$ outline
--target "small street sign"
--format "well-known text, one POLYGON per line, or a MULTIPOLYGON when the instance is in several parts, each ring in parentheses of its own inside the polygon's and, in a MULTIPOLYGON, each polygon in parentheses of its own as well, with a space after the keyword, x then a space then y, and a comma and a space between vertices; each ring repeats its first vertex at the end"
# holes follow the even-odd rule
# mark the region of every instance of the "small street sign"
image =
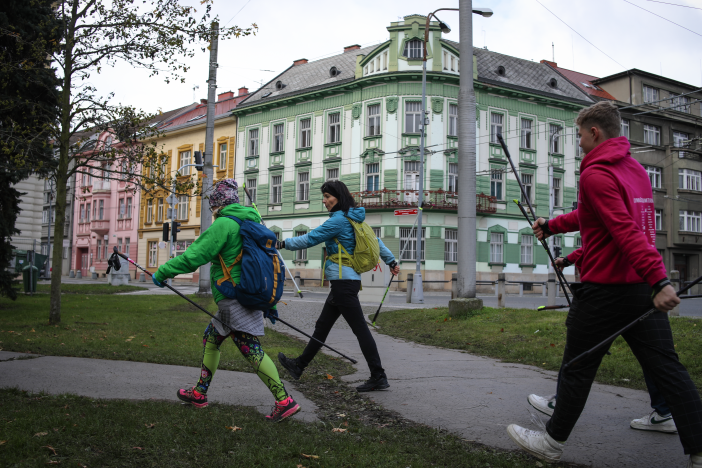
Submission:
POLYGON ((418 213, 418 209, 414 208, 416 209, 402 209, 394 210, 394 215, 396 216, 409 215, 417 215, 418 213))
POLYGON ((166 198, 167 203, 172 206, 176 204, 177 204, 177 199, 174 194, 172 194, 166 198))

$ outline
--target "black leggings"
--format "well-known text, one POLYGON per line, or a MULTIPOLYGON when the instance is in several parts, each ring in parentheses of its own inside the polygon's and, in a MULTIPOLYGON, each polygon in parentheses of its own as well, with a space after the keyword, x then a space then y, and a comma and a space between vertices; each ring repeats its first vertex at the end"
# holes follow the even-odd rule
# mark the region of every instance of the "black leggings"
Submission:
MULTIPOLYGON (((361 284, 361 280, 331 280, 331 291, 325 303, 322 311, 316 323, 313 337, 324 342, 337 319, 342 315, 357 338, 363 354, 371 371, 371 377, 384 377, 385 373, 382 367, 376 344, 365 320, 358 296, 361 284)), ((304 368, 312 361, 322 345, 316 341, 311 340, 299 358, 299 362, 304 368)))
MULTIPOLYGON (((702 402, 697 390, 688 373, 675 352, 672 333, 666 313, 655 312, 622 335, 642 367, 653 381, 670 408, 685 454, 694 454, 702 452, 702 402)), ((600 342, 639 317, 653 306, 650 287, 646 284, 622 285, 608 285, 584 283, 574 300, 566 321, 567 335, 563 361, 567 362, 600 342)), ((558 397, 554 413, 546 426, 547 432, 557 441, 567 440, 584 407, 600 363, 609 346, 604 346, 562 373, 557 391, 558 397)))

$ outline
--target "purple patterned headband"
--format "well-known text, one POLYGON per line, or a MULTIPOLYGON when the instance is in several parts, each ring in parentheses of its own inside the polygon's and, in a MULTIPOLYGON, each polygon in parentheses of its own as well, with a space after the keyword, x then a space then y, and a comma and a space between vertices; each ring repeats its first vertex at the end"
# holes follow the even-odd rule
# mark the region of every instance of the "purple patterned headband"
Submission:
POLYGON ((209 203, 211 208, 223 207, 235 203, 239 203, 238 188, 238 183, 233 179, 229 178, 227 179, 223 179, 217 182, 209 199, 209 203))

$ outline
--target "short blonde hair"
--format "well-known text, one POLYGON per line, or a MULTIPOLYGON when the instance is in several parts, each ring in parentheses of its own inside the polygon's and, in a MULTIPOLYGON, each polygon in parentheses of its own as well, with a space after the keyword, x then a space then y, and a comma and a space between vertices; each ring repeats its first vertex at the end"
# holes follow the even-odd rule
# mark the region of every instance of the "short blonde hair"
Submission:
POLYGON ((575 122, 579 128, 588 127, 598 127, 604 134, 605 138, 611 138, 618 137, 621 132, 621 116, 616 105, 609 101, 601 101, 591 106, 581 110, 578 115, 575 122))

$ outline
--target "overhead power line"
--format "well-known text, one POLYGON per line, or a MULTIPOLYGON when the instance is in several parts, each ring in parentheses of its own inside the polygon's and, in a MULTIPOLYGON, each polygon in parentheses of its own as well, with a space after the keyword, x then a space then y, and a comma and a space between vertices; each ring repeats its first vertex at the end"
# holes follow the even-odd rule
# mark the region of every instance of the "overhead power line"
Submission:
POLYGON ((658 0, 645 0, 647 1, 664 4, 675 6, 690 8, 695 9, 702 10, 702 8, 691 6, 678 4, 660 1, 658 0))
POLYGON ((690 29, 675 22, 655 13, 642 7, 631 2, 627 0, 623 0, 623 1, 632 5, 647 12, 664 20, 680 27, 701 37, 702 37, 702 34, 696 32, 690 29))

